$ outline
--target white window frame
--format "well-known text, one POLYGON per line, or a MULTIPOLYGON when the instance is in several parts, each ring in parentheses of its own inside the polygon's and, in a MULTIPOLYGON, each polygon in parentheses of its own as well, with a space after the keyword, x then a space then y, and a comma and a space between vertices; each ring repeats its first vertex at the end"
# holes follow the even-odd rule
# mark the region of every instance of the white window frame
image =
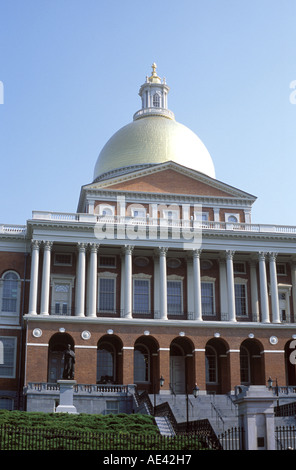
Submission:
POLYGON ((286 312, 286 320, 283 320, 282 317, 281 310, 280 312, 280 316, 281 322, 288 323, 289 323, 291 319, 290 304, 290 299, 292 287, 292 285, 280 284, 278 284, 278 294, 285 294, 286 312))
MULTIPOLYGON (((183 285, 183 281, 184 277, 176 275, 168 275, 167 278, 167 285, 169 281, 174 282, 179 282, 181 286, 181 291, 180 289, 181 295, 181 311, 179 312, 170 312, 167 303, 167 313, 170 315, 176 315, 181 314, 181 316, 184 312, 184 302, 183 285)), ((167 292, 167 296, 168 298, 168 294, 167 292)))
MULTIPOLYGON (((148 379, 146 380, 136 380, 136 377, 134 377, 134 379, 135 383, 140 384, 138 383, 145 384, 150 383, 150 351, 148 347, 145 344, 141 343, 137 343, 134 348, 134 353, 138 346, 143 348, 147 351, 146 352, 148 358, 147 371, 147 375, 148 379)), ((135 371, 135 368, 134 369, 135 371)))
POLYGON ((101 254, 99 256, 99 267, 103 268, 114 269, 116 268, 116 257, 115 255, 101 254), (101 258, 112 258, 114 260, 114 264, 112 265, 107 265, 101 264, 101 258))
POLYGON ((212 284, 213 288, 213 313, 210 313, 212 314, 202 312, 202 315, 209 316, 215 316, 216 314, 216 306, 215 287, 215 283, 216 279, 208 276, 202 276, 201 279, 201 284, 204 283, 212 284))
POLYGON ((55 286, 61 284, 69 285, 69 305, 68 307, 70 314, 66 314, 66 315, 62 313, 56 314, 57 315, 62 316, 71 315, 72 301, 72 289, 74 288, 75 282, 75 276, 69 275, 51 274, 51 288, 52 286, 51 293, 51 315, 55 315, 55 306, 56 302, 55 295, 55 286))
POLYGON ((234 280, 234 284, 237 285, 244 285, 245 287, 245 308, 246 312, 243 314, 238 314, 238 312, 236 312, 236 316, 244 318, 248 316, 249 312, 248 305, 248 280, 243 278, 235 277, 234 280))
POLYGON ((13 341, 13 359, 12 374, 10 375, 5 375, 0 373, 0 378, 8 378, 12 379, 16 378, 16 364, 17 344, 17 338, 13 336, 0 336, 0 364, 4 364, 4 349, 3 340, 8 339, 14 340, 13 341))
POLYGON ((117 277, 117 273, 114 273, 106 271, 107 272, 102 272, 98 274, 98 293, 97 308, 97 312, 100 313, 112 313, 116 312, 116 295, 117 285, 116 287, 117 282, 116 281, 117 277), (109 310, 103 309, 100 308, 100 280, 103 279, 113 279, 114 281, 114 301, 113 299, 114 306, 113 310, 109 310))
POLYGON ((115 215, 115 206, 109 204, 103 203, 102 203, 97 206, 96 207, 95 212, 104 217, 114 217, 115 215), (109 211, 112 213, 110 214, 104 214, 104 211, 109 211))
POLYGON ((206 348, 211 349, 213 352, 212 356, 216 357, 215 358, 215 379, 214 381, 208 380, 210 379, 209 374, 209 366, 207 358, 207 356, 205 353, 206 359, 206 383, 212 385, 216 385, 218 382, 218 366, 217 353, 216 349, 212 346, 211 345, 207 345, 206 348))
POLYGON ((133 295, 132 299, 133 303, 133 312, 137 314, 138 313, 142 313, 135 310, 135 303, 134 299, 135 291, 135 281, 138 280, 142 281, 144 280, 148 282, 148 312, 144 312, 141 314, 149 314, 151 311, 151 278, 152 276, 147 274, 141 273, 137 274, 133 274, 133 295))
POLYGON ((72 253, 62 252, 55 252, 54 255, 54 265, 57 266, 72 266, 72 262, 73 258, 72 253), (64 263, 57 261, 57 256, 60 256, 58 255, 63 256, 69 256, 70 258, 70 262, 68 263, 64 263))
POLYGON ((13 270, 8 270, 3 273, 1 278, 0 281, 0 323, 5 323, 13 321, 14 324, 19 322, 20 311, 21 293, 21 280, 19 275, 17 271, 13 270), (17 283, 16 308, 16 312, 8 312, 4 310, 2 310, 4 289, 5 277, 5 276, 10 273, 14 273, 17 277, 16 281, 17 283))

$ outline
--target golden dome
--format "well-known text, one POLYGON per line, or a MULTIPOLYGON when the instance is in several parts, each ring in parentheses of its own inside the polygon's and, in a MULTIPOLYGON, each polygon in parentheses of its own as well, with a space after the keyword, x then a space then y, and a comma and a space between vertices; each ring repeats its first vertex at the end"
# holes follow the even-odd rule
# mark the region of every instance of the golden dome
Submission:
POLYGON ((169 89, 164 78, 163 82, 156 74, 156 63, 152 64, 152 74, 141 87, 139 94, 142 99, 142 109, 135 113, 133 121, 119 130, 110 138, 101 151, 97 160, 94 171, 94 181, 107 178, 115 175, 128 172, 134 169, 162 163, 172 161, 215 178, 215 170, 211 156, 202 142, 195 133, 185 126, 176 121, 173 113, 167 108, 167 96, 169 89))
POLYGON ((189 128, 171 119, 160 116, 147 116, 140 119, 136 120, 125 126, 115 133, 105 145, 99 155, 94 172, 94 180, 98 179, 101 175, 111 172, 129 167, 147 166, 165 162, 172 161, 205 174, 211 177, 215 178, 215 169, 210 155, 203 143, 189 128))

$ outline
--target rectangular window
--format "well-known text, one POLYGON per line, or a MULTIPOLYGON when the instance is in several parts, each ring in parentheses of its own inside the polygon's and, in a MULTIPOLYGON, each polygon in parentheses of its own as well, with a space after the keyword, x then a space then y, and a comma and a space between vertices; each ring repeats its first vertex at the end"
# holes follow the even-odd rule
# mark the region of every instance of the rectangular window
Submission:
POLYGON ((72 264, 72 254, 68 253, 55 253, 54 258, 54 265, 63 266, 71 266, 72 264))
POLYGON ((102 311, 109 311, 107 312, 115 311, 115 279, 113 278, 100 278, 99 281, 99 310, 102 311))
POLYGON ((119 412, 119 401, 106 401, 106 414, 118 414, 119 412))
POLYGON ((147 279, 134 279, 133 284, 133 309, 134 313, 150 313, 150 281, 147 279))
POLYGON ((99 266, 102 267, 115 268, 116 266, 116 257, 114 256, 100 256, 99 261, 99 266))
POLYGON ((70 283, 56 283, 54 284, 53 295, 53 303, 54 307, 52 309, 52 314, 59 315, 71 315, 70 303, 71 295, 70 283))
POLYGON ((202 282, 201 285, 202 308, 202 314, 205 315, 213 315, 215 314, 214 303, 214 284, 211 282, 202 282))
POLYGON ((167 309, 168 313, 173 314, 183 314, 182 288, 182 281, 167 281, 167 309))
POLYGON ((16 338, 12 337, 0 337, 0 378, 15 378, 16 350, 17 343, 16 338))
POLYGON ((246 272, 246 266, 245 262, 234 262, 233 265, 234 273, 245 274, 246 272))
POLYGON ((246 285, 244 284, 235 284, 235 299, 236 315, 239 316, 246 316, 247 314, 247 306, 246 289, 246 285))

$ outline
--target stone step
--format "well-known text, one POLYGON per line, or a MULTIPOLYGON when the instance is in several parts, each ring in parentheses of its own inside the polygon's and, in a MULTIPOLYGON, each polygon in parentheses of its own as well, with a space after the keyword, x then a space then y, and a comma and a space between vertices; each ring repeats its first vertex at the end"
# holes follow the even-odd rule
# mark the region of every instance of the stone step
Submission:
POLYGON ((174 434, 168 421, 165 417, 155 417, 155 421, 157 425, 161 435, 169 436, 173 436, 174 434))

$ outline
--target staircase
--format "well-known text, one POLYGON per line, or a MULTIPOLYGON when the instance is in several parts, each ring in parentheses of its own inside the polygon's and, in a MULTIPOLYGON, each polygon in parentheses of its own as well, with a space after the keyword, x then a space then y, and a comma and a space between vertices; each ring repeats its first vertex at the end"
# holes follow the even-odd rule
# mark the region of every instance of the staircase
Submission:
MULTIPOLYGON (((218 434, 232 427, 238 426, 237 409, 230 396, 226 395, 201 395, 195 398, 192 395, 188 397, 188 420, 191 421, 208 419, 215 433, 218 434)), ((166 402, 169 404, 177 422, 179 423, 187 421, 187 400, 186 395, 175 395, 157 395, 157 405, 166 402)), ((154 398, 152 394, 149 399, 153 402, 154 398)))
POLYGON ((155 417, 155 421, 161 435, 168 436, 170 437, 175 435, 174 431, 167 417, 155 417))

